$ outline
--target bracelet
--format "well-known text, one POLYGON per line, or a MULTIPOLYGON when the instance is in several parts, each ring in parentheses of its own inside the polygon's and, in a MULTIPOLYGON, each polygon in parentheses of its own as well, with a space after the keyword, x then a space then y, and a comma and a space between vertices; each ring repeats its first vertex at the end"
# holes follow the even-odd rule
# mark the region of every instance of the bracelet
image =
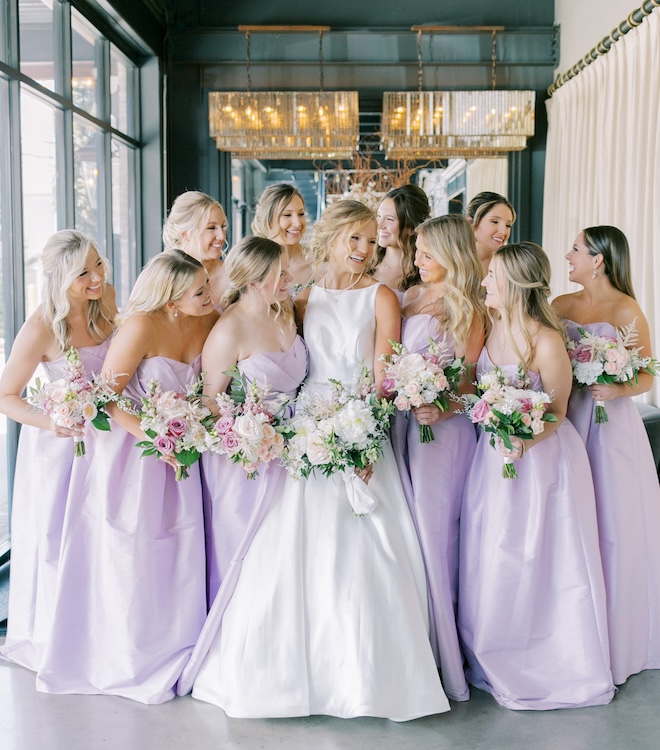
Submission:
POLYGON ((521 441, 521 448, 520 458, 521 460, 524 455, 526 450, 526 446, 525 441, 521 441))

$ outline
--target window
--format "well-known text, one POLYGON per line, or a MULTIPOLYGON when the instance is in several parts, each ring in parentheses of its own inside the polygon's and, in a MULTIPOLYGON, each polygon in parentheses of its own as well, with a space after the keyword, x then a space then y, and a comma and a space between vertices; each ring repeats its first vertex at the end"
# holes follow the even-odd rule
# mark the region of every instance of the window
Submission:
MULTIPOLYGON (((143 46, 133 49, 125 33, 114 39, 114 21, 99 20, 99 29, 67 0, 0 0, 0 227, 0 365, 4 365, 5 357, 22 322, 35 310, 41 298, 43 280, 40 258, 47 238, 57 230, 72 226, 90 236, 112 263, 118 304, 125 303, 141 263, 138 199, 140 153, 138 113, 140 92, 137 60, 146 60, 143 46)), ((9 494, 18 430, 0 414, 0 557, 9 544, 9 494)))

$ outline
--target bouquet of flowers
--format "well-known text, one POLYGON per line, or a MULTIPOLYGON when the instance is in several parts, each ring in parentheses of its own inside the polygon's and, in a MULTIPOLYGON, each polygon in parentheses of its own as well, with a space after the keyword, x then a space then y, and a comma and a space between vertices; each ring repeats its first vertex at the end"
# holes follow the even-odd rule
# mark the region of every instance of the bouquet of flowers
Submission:
MULTIPOLYGON (((42 383, 38 378, 35 387, 31 387, 27 399, 29 404, 44 411, 57 425, 69 428, 89 422, 99 430, 110 430, 109 418, 104 408, 107 403, 120 400, 113 389, 114 381, 101 375, 87 374, 76 349, 72 346, 65 354, 65 365, 63 377, 50 383, 42 383)), ((79 457, 85 455, 86 451, 83 437, 74 437, 74 456, 79 457)))
POLYGON ((364 367, 352 386, 348 387, 336 380, 329 380, 332 389, 329 396, 303 390, 297 399, 295 416, 288 422, 287 444, 282 457, 282 464, 295 479, 308 476, 316 469, 328 477, 340 471, 349 491, 349 500, 357 516, 373 511, 377 499, 367 491, 367 487, 355 474, 354 469, 362 470, 377 462, 382 452, 382 442, 388 438, 389 421, 395 407, 386 399, 376 397, 374 379, 364 367))
MULTIPOLYGON (((495 447, 495 438, 499 437, 510 451, 513 447, 510 437, 514 436, 527 441, 544 431, 544 422, 556 422, 555 414, 547 413, 547 408, 553 399, 546 392, 531 390, 529 379, 520 364, 517 378, 508 378, 498 366, 483 374, 477 383, 478 395, 470 394, 463 397, 464 402, 468 404, 467 415, 486 432, 491 434, 490 441, 491 446, 495 447)), ((516 479, 518 475, 512 459, 505 457, 501 476, 507 479, 516 479)))
POLYGON ((179 481, 189 476, 188 469, 213 445, 214 439, 210 431, 214 420, 212 412, 202 404, 203 373, 199 379, 191 384, 184 393, 170 390, 163 391, 159 383, 154 379, 149 382, 147 395, 142 397, 142 407, 137 413, 141 428, 150 439, 137 443, 137 447, 143 448, 142 456, 159 455, 174 456, 179 464, 176 469, 175 480, 179 481))
MULTIPOLYGON (((438 343, 429 337, 429 349, 423 354, 409 352, 402 344, 389 340, 395 352, 393 355, 384 355, 380 358, 386 363, 383 391, 394 396, 394 406, 400 411, 409 411, 424 404, 434 404, 442 411, 447 411, 450 406, 450 395, 458 392, 458 387, 461 377, 465 370, 463 358, 455 358, 445 339, 438 343)), ((420 424, 420 442, 425 443, 435 440, 432 426, 420 424)))
POLYGON ((262 388, 256 382, 248 383, 244 374, 235 367, 227 373, 232 375, 231 393, 218 394, 215 399, 219 409, 219 416, 211 433, 217 438, 211 448, 212 452, 226 455, 232 462, 241 464, 247 474, 248 479, 255 479, 258 474, 257 468, 261 462, 266 463, 281 457, 285 444, 284 433, 288 432, 284 420, 288 399, 274 398, 267 387, 262 388))
MULTIPOLYGON (((582 328, 578 328, 580 338, 578 342, 568 340, 567 347, 573 370, 573 377, 578 387, 595 384, 624 383, 631 385, 638 382, 638 375, 640 371, 658 375, 659 362, 651 357, 641 357, 639 348, 634 347, 638 337, 634 319, 630 325, 617 330, 617 338, 592 334, 582 328)), ((596 401, 595 416, 595 423, 604 423, 609 420, 603 401, 596 401)))

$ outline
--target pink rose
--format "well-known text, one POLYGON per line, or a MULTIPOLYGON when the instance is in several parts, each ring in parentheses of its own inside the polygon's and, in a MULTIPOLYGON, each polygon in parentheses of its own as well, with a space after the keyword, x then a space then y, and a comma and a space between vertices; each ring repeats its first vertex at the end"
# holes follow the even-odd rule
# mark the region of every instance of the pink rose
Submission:
POLYGON ((410 409, 409 403, 405 396, 398 396, 394 401, 394 406, 400 411, 406 411, 410 409))
POLYGON ((384 395, 388 395, 392 394, 395 388, 395 381, 391 378, 385 378, 381 384, 381 389, 384 395))
POLYGON ((436 379, 436 387, 441 391, 447 390, 449 385, 447 378, 444 374, 439 374, 436 379))
POLYGON ((228 433, 223 435, 222 441, 221 443, 223 451, 231 455, 237 451, 239 444, 238 440, 233 433, 228 433))
POLYGON ((521 417, 521 420, 524 425, 529 427, 532 423, 532 418, 530 414, 528 413, 523 413, 521 417))
POLYGON ((580 344, 573 351, 569 351, 569 357, 573 360, 583 363, 591 362, 592 357, 591 350, 587 346, 580 344))
POLYGON ((167 436, 161 436, 156 437, 153 441, 153 446, 161 453, 165 455, 173 455, 175 448, 175 443, 173 439, 167 436))
POLYGON ((218 435, 224 435, 228 433, 231 429, 234 423, 234 419, 231 417, 226 415, 220 417, 217 421, 215 425, 215 429, 218 435))
POLYGON ((419 393, 420 388, 418 384, 414 381, 406 384, 405 391, 406 395, 411 396, 419 393))
POLYGON ((424 402, 423 398, 419 395, 414 395, 410 397, 411 406, 415 408, 422 406, 424 402))
POLYGON ((533 403, 531 399, 528 398, 526 399, 521 400, 521 407, 524 412, 530 412, 533 407, 533 403))
POLYGON ((188 425, 185 419, 179 418, 171 418, 167 423, 168 432, 175 438, 182 437, 186 433, 188 429, 188 425))
POLYGON ((480 423, 484 421, 491 412, 489 403, 482 398, 478 401, 470 412, 470 416, 473 423, 480 423))
POLYGON ((619 370, 617 362, 607 361, 604 366, 605 372, 610 375, 616 375, 619 370))

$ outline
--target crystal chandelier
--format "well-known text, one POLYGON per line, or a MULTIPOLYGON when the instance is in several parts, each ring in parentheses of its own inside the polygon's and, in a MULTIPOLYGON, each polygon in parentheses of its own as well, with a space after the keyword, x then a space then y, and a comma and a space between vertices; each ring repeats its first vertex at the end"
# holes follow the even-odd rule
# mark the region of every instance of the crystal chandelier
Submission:
MULTIPOLYGON (((359 129, 358 91, 323 91, 323 32, 329 27, 304 27, 305 31, 319 31, 320 90, 311 92, 293 91, 251 91, 250 62, 250 27, 240 27, 246 31, 247 55, 247 92, 209 92, 209 120, 210 134, 219 150, 231 152, 237 158, 280 159, 350 159, 357 148, 359 129)), ((277 27, 282 31, 299 31, 302 27, 277 27)))
POLYGON ((493 36, 492 55, 491 90, 451 91, 423 91, 422 32, 438 30, 466 30, 461 27, 412 27, 417 32, 418 68, 418 92, 385 92, 383 96, 382 131, 382 145, 388 159, 419 159, 461 157, 468 158, 500 157, 510 151, 523 150, 526 146, 528 137, 534 134, 535 91, 496 90, 496 34, 500 27, 490 27, 493 36))

